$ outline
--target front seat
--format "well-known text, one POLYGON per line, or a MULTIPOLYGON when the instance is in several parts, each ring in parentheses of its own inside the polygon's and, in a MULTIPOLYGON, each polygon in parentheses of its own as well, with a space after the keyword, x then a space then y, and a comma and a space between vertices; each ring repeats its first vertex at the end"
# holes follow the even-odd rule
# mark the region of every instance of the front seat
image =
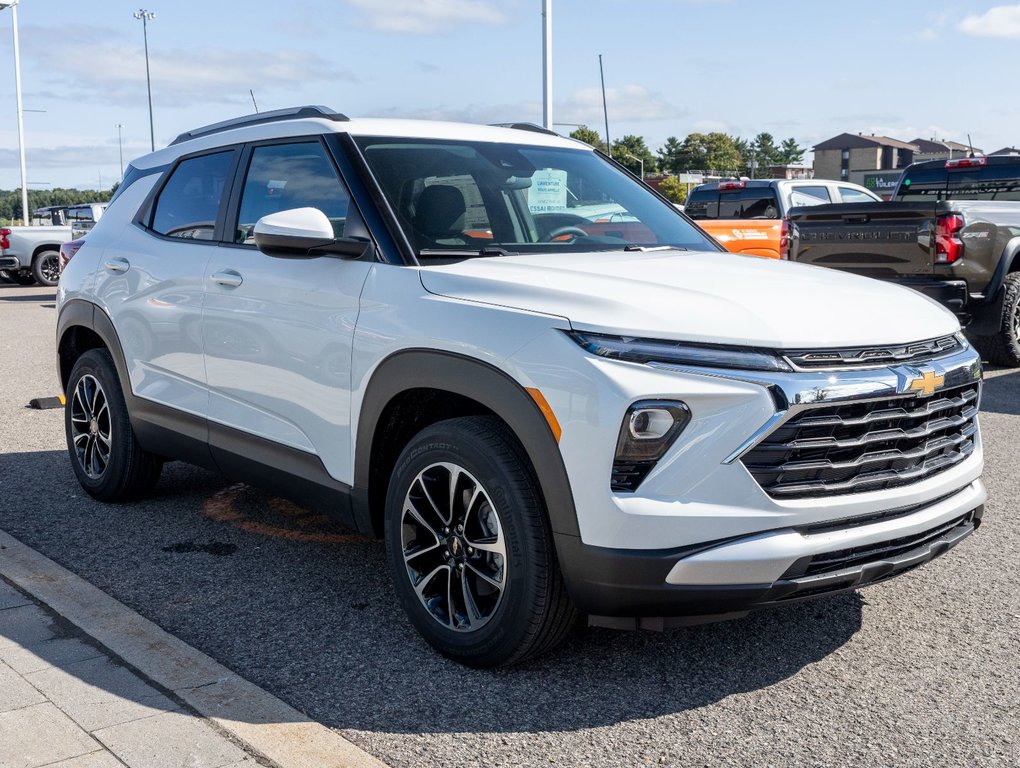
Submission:
POLYGON ((449 185, 434 185, 425 188, 416 202, 412 225, 418 236, 419 248, 441 247, 440 241, 456 240, 460 243, 466 243, 463 233, 466 204, 462 192, 456 187, 449 185))

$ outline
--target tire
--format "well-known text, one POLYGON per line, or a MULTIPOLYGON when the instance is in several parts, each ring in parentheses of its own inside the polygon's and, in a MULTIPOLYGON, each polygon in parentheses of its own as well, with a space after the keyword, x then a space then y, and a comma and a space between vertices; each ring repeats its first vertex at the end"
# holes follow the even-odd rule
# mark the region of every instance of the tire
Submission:
POLYGON ((39 284, 49 287, 56 286, 59 280, 60 272, 60 266, 59 251, 48 250, 37 254, 33 260, 32 269, 32 275, 39 284))
POLYGON ((466 417, 439 422, 418 433, 401 453, 389 483, 385 512, 385 543, 398 596, 414 627, 437 651, 471 667, 488 668, 514 664, 547 651, 561 642, 575 623, 578 616, 568 597, 559 570, 544 502, 522 447, 506 426, 495 417, 466 417))
POLYGON ((31 272, 25 271, 14 271, 8 273, 10 280, 20 286, 30 286, 35 284, 35 279, 31 272))
POLYGON ((992 364, 1007 367, 1020 367, 1020 273, 1011 273, 1006 276, 1004 283, 1004 297, 999 329, 995 334, 984 336, 973 336, 970 341, 981 354, 982 358, 992 364))
POLYGON ((162 461, 139 446, 131 427, 124 397, 113 361, 106 349, 94 349, 86 352, 75 362, 68 381, 65 411, 65 430, 71 464, 79 482, 85 491, 98 500, 106 502, 123 502, 144 496, 155 486, 162 469, 162 461))

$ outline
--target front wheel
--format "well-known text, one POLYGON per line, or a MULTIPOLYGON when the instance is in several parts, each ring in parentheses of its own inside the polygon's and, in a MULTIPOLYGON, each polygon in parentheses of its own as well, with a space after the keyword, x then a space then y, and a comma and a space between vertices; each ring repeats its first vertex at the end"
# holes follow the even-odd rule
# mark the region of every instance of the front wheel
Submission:
POLYGON ((34 260, 32 266, 32 274, 34 278, 39 284, 50 287, 56 286, 59 280, 60 274, 60 267, 59 252, 50 250, 40 253, 34 260))
POLYGON ((984 359, 993 364, 1008 367, 1020 367, 1020 273, 1012 273, 1006 276, 1003 287, 1004 295, 1002 311, 997 332, 987 336, 975 336, 970 339, 984 359))
POLYGON ((115 366, 109 352, 104 349, 94 349, 86 352, 75 362, 68 381, 65 411, 65 428, 68 448, 74 472, 84 490, 99 501, 118 502, 140 497, 152 489, 161 474, 162 460, 141 448, 134 435, 115 366))
POLYGON ((469 417, 447 420, 428 427, 412 439, 399 457, 389 485, 385 513, 385 541, 398 595, 413 625, 434 648, 452 659, 476 667, 492 667, 516 663, 550 649, 567 635, 577 616, 567 596, 558 567, 544 504, 522 448, 504 424, 493 417, 469 417))

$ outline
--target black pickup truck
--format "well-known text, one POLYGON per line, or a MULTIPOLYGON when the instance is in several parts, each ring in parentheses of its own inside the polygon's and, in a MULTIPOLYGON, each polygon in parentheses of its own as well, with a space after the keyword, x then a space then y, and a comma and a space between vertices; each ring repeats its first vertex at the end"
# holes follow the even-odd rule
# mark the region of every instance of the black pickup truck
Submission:
POLYGON ((788 259, 847 271, 896 283, 918 290, 954 311, 966 327, 969 339, 990 363, 1020 368, 1020 157, 979 157, 917 163, 905 169, 891 202, 826 205, 792 209, 788 215, 790 227, 788 259))

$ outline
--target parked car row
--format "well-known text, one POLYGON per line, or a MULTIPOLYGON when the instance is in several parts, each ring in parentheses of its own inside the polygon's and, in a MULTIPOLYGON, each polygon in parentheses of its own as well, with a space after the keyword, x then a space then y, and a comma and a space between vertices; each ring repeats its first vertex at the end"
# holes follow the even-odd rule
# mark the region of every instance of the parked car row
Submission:
POLYGON ((63 207, 49 208, 46 212, 50 221, 63 221, 67 223, 38 226, 16 226, 0 228, 0 278, 23 285, 31 285, 35 283, 46 286, 56 286, 60 273, 59 249, 63 243, 84 236, 95 225, 107 207, 107 203, 92 203, 63 207))

